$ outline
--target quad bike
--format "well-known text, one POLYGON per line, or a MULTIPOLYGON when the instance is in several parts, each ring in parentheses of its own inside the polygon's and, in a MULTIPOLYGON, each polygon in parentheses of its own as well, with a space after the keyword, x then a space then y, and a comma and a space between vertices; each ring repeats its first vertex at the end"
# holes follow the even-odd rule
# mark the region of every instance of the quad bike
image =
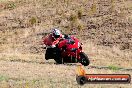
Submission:
POLYGON ((55 48, 47 47, 46 49, 45 58, 46 60, 50 59, 54 59, 58 64, 67 63, 76 63, 78 62, 85 66, 88 66, 90 62, 88 57, 82 50, 82 43, 80 43, 80 41, 76 38, 73 36, 68 36, 67 38, 60 40, 58 44, 57 44, 55 48))

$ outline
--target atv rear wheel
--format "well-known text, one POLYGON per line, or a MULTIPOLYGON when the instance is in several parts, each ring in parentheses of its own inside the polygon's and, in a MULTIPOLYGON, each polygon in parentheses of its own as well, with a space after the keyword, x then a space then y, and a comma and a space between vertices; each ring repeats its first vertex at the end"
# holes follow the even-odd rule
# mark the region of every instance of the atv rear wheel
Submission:
POLYGON ((90 63, 88 56, 83 52, 81 52, 80 55, 80 63, 85 66, 88 66, 90 63))

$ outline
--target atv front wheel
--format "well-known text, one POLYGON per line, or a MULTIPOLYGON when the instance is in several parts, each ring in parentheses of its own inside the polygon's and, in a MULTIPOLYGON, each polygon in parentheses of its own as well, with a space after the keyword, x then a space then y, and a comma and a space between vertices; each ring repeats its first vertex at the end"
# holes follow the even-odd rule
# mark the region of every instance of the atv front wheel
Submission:
POLYGON ((83 52, 81 52, 80 55, 80 63, 85 66, 88 66, 90 63, 88 56, 83 52))

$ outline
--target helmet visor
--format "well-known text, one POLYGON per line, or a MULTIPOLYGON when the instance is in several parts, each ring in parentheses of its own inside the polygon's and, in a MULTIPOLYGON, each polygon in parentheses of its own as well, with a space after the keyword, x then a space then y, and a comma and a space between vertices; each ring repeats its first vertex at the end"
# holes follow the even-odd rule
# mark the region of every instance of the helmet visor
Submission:
POLYGON ((57 35, 53 34, 54 38, 59 38, 60 36, 61 35, 57 35))

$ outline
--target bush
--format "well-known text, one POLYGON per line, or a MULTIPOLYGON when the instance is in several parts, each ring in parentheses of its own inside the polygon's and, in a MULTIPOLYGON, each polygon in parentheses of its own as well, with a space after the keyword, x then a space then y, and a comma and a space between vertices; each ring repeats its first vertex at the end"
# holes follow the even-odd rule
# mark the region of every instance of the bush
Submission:
POLYGON ((33 25, 37 23, 37 18, 36 17, 32 17, 29 21, 30 24, 33 25))
POLYGON ((82 24, 78 24, 77 28, 78 30, 79 31, 83 30, 83 25, 82 24))
POLYGON ((76 22, 78 18, 75 14, 71 14, 70 17, 70 21, 75 22, 76 22))
POLYGON ((78 18, 81 19, 83 15, 82 12, 82 10, 78 10, 78 18))
POLYGON ((5 5, 5 9, 7 9, 11 10, 15 8, 16 6, 16 4, 14 2, 10 2, 5 5))

